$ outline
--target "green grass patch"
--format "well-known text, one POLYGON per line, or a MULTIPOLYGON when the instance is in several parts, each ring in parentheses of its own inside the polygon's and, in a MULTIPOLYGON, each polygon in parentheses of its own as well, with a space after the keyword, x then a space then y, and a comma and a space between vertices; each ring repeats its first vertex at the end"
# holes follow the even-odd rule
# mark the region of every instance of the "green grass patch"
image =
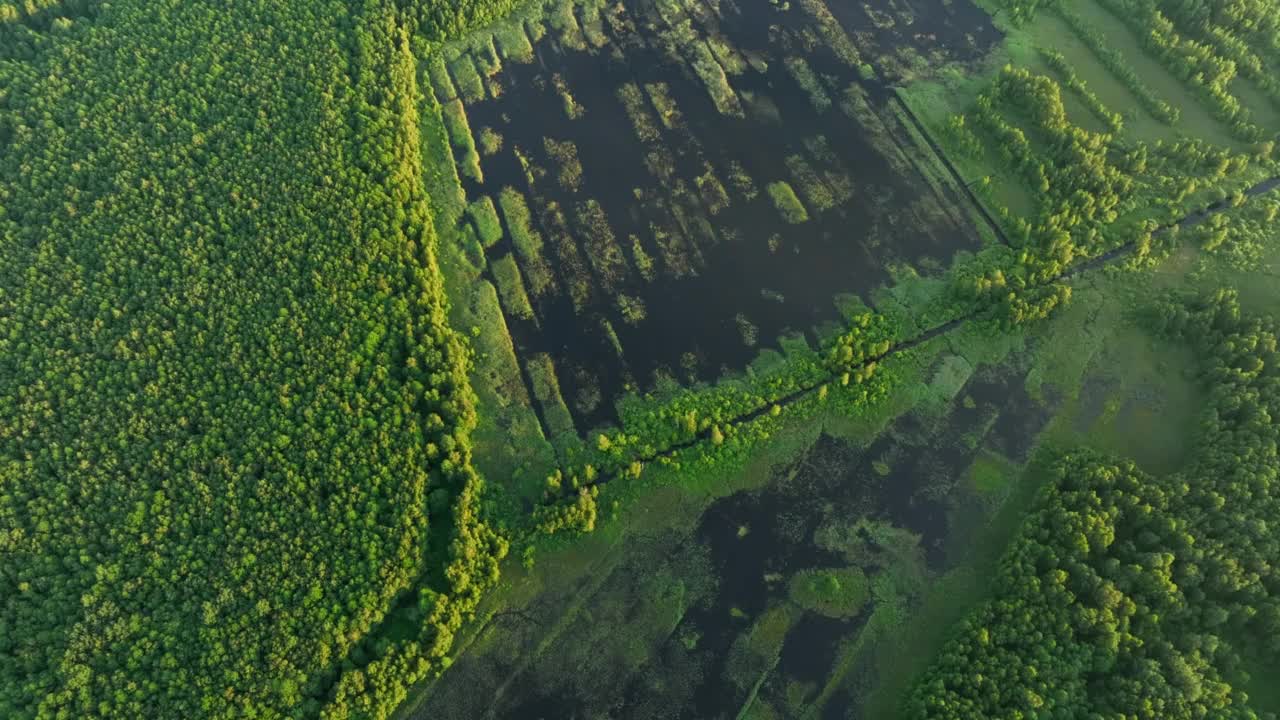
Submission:
POLYGON ((504 141, 503 136, 493 128, 485 127, 480 132, 479 145, 480 149, 485 156, 491 156, 496 154, 501 151, 504 141))
POLYGON ((501 24, 494 32, 494 37, 497 47, 503 58, 522 64, 531 62, 534 58, 534 49, 524 29, 523 23, 518 21, 501 24))
POLYGON ((562 395, 552 359, 545 353, 537 353, 526 358, 526 370, 533 386, 534 393, 540 403, 547 426, 553 436, 550 440, 563 447, 569 435, 576 439, 575 424, 562 395))
POLYGON ((1019 528, 1038 491, 1049 475, 1038 461, 1033 461, 1011 487, 1008 497, 993 517, 970 543, 969 551, 961 564, 930 583, 913 611, 904 610, 888 624, 887 632, 869 650, 868 664, 874 674, 875 682, 870 693, 862 700, 861 716, 885 720, 902 719, 901 702, 920 674, 930 666, 950 636, 949 631, 990 595, 988 579, 995 571, 1000 557, 1019 528))
POLYGON ((477 469, 497 491, 494 497, 504 516, 514 517, 520 514, 521 499, 537 500, 544 486, 544 479, 555 463, 554 452, 544 436, 521 374, 514 346, 493 284, 484 279, 476 280, 449 270, 457 264, 449 261, 450 252, 446 250, 442 262, 448 291, 454 300, 451 304, 451 321, 457 327, 469 330, 474 351, 473 386, 477 396, 477 426, 472 435, 477 469))
POLYGON ((779 213, 786 222, 792 224, 799 224, 809 220, 809 214, 792 187, 784 181, 770 183, 767 187, 767 191, 779 213))
POLYGON ((855 616, 871 597, 867 579, 860 567, 827 569, 806 569, 795 574, 788 585, 788 598, 804 610, 835 618, 846 618, 855 616))
POLYGON ((544 256, 544 242, 542 236, 534 229, 530 211, 522 194, 510 186, 499 192, 499 203, 516 252, 520 259, 529 291, 535 297, 541 297, 554 288, 554 272, 544 256))
POLYGON ((503 307, 514 316, 524 319, 532 319, 534 314, 524 286, 520 271, 514 260, 510 254, 505 254, 498 259, 491 262, 490 266, 501 297, 503 307))
POLYGON ((801 155, 793 155, 786 158, 785 163, 788 170, 798 185, 810 208, 819 213, 832 209, 836 205, 837 201, 831 190, 818 175, 811 165, 801 155))
POLYGON ((457 90, 453 83, 442 55, 434 52, 427 60, 427 66, 430 85, 438 102, 442 103, 456 99, 458 95, 457 90))
POLYGON ((479 183, 483 183, 483 175, 480 165, 480 156, 477 150, 471 128, 462 101, 456 99, 442 105, 442 115, 449 138, 457 156, 458 173, 479 183))
POLYGON ((700 40, 687 44, 686 49, 692 57, 691 64, 695 73, 701 81, 719 112, 724 115, 735 117, 745 117, 741 102, 730 84, 725 71, 717 61, 712 51, 706 42, 700 40))
POLYGON ((427 98, 420 116, 423 156, 423 170, 426 186, 430 188, 431 206, 435 216, 435 225, 443 243, 447 243, 449 233, 459 220, 464 212, 466 200, 455 161, 448 128, 444 119, 442 107, 431 98, 427 98))
POLYGON ((486 99, 486 94, 482 78, 469 53, 462 53, 447 65, 462 99, 468 103, 477 103, 486 99))
POLYGON ((478 237, 484 248, 491 248, 499 242, 503 236, 502 226, 492 199, 486 195, 470 203, 467 208, 467 214, 476 229, 478 237))
POLYGON ((975 457, 966 474, 966 479, 972 491, 981 496, 999 496, 1006 492, 1016 478, 1019 470, 1016 464, 999 454, 989 450, 983 450, 975 457))

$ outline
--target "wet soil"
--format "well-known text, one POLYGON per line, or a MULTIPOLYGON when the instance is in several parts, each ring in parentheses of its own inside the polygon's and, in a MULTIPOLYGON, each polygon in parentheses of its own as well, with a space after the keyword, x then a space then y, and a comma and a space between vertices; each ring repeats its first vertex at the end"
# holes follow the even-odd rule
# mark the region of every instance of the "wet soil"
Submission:
MULTIPOLYGON (((602 26, 608 44, 588 51, 562 48, 553 29, 535 47, 535 63, 507 62, 496 78, 501 95, 466 107, 472 129, 492 128, 504 136, 504 150, 482 161, 485 183, 465 183, 470 199, 513 187, 528 195, 559 291, 534 299, 535 319, 507 318, 520 356, 547 351, 555 362, 558 381, 580 432, 616 420, 613 402, 629 388, 649 390, 662 375, 686 382, 709 381, 744 366, 786 331, 805 331, 840 317, 832 298, 847 291, 865 295, 888 281, 890 266, 942 267, 956 251, 978 245, 977 233, 949 207, 960 199, 940 196, 900 156, 909 135, 894 112, 880 112, 892 98, 891 90, 876 79, 865 79, 816 39, 814 19, 795 9, 784 11, 763 0, 724 1, 689 14, 690 27, 699 39, 713 38, 758 61, 728 79, 745 111, 741 117, 722 114, 691 66, 687 47, 671 45, 672 27, 681 23, 644 1, 609 8, 602 26), (786 224, 764 190, 767 183, 787 180, 810 206, 794 168, 797 157, 815 171, 821 184, 839 198, 841 182, 849 182, 850 196, 824 212, 812 207, 808 223, 786 224), (625 84, 666 84, 682 120, 647 143, 639 138, 616 90, 625 84), (573 142, 583 170, 577 190, 557 183, 559 161, 548 153, 544 139, 573 142), (599 231, 580 220, 579 211, 589 199, 599 203, 624 262, 602 262, 599 231), (786 59, 803 57, 833 105, 819 110, 786 66, 786 59), (861 87, 872 110, 871 128, 840 110, 840 100, 849 86, 861 87), (731 200, 722 208, 696 185, 709 168, 731 200), (558 204, 573 239, 566 247, 550 241, 559 223, 538 209, 558 204), (630 246, 633 235, 656 264, 653 280, 645 280, 630 246), (628 322, 618 304, 622 295, 640 299, 646 317, 628 322), (671 176, 656 177, 645 160, 655 151, 670 155, 671 176), (585 112, 569 121, 555 77, 585 112), (759 193, 749 200, 731 181, 739 167, 759 193), (534 166, 548 171, 531 185, 516 149, 534 166), (590 285, 575 304, 569 288, 590 285), (830 152, 812 142, 821 136, 830 152)), ((996 38, 979 27, 976 44, 965 39, 957 54, 967 57, 996 38)), ((900 40, 945 47, 943 36, 909 33, 900 40)), ((513 250, 506 239, 488 251, 492 258, 513 250)), ((646 96, 645 110, 656 122, 658 107, 646 96)), ((929 22, 927 13, 914 12, 914 25, 929 22)))

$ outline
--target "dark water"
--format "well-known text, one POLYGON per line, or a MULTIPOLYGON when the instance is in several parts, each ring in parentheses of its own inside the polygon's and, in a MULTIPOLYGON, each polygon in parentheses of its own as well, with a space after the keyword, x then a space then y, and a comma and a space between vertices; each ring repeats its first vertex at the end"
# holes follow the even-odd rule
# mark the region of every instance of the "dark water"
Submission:
MULTIPOLYGON (((968 488, 958 482, 980 451, 1018 453, 1030 447, 1051 413, 1027 397, 1021 373, 972 377, 955 403, 943 411, 903 416, 869 446, 860 447, 823 435, 798 461, 777 469, 773 480, 759 490, 737 493, 714 502, 703 513, 692 535, 661 533, 627 542, 626 558, 607 574, 576 587, 548 589, 526 621, 501 631, 509 645, 463 656, 416 718, 735 718, 755 681, 764 676, 757 698, 780 709, 812 702, 828 678, 844 643, 855 637, 877 605, 874 597, 858 616, 842 620, 801 611, 782 641, 775 667, 756 665, 746 677, 734 670, 735 647, 765 610, 785 602, 788 579, 801 569, 845 566, 851 561, 814 537, 819 527, 866 518, 918 537, 923 577, 946 570, 961 556, 968 528, 955 526, 953 510, 973 501, 968 488), (505 636, 527 634, 519 643, 505 636), (559 627, 550 642, 540 640, 559 627)), ((858 708, 857 690, 842 687, 827 704, 823 716, 844 717, 858 708)), ((869 577, 883 569, 873 560, 862 564, 869 577)))
MULTIPOLYGON (((889 97, 878 81, 863 81, 814 38, 814 22, 797 8, 783 13, 764 0, 719 3, 719 14, 703 6, 692 23, 699 37, 716 35, 738 50, 767 60, 767 69, 751 67, 729 80, 746 107, 746 118, 721 115, 682 51, 677 62, 663 49, 662 33, 679 19, 664 16, 648 2, 630 2, 605 12, 609 45, 590 53, 559 48, 553 29, 535 47, 538 60, 525 66, 508 61, 500 75, 502 95, 466 108, 474 132, 489 126, 504 135, 504 150, 483 160, 484 186, 467 181, 469 198, 511 186, 529 195, 532 210, 550 200, 564 209, 580 262, 591 271, 591 297, 578 309, 566 293, 574 261, 557 255, 545 216, 540 224, 546 257, 556 270, 560 293, 535 300, 536 321, 507 318, 520 355, 547 351, 555 361, 559 383, 580 431, 616 419, 612 401, 628 387, 650 388, 661 374, 686 382, 709 380, 742 367, 786 331, 803 331, 839 317, 832 298, 843 291, 864 294, 887 281, 890 264, 943 265, 955 251, 977 245, 976 233, 941 207, 951 198, 939 198, 921 178, 893 164, 894 147, 877 146, 887 136, 906 138, 891 113, 881 113, 887 127, 865 128, 838 109, 841 94, 851 83, 861 84, 875 108, 889 97), (805 198, 785 160, 801 156, 817 173, 849 178, 853 197, 797 226, 784 223, 765 191, 766 183, 785 179, 805 198), (616 89, 627 83, 666 83, 685 123, 647 144, 638 139, 616 89), (580 224, 574 210, 589 198, 598 201, 627 261, 624 271, 605 277, 595 270, 592 234, 580 224), (544 151, 544 137, 574 142, 583 170, 580 191, 568 191, 556 182, 557 162, 544 151), (835 105, 820 113, 784 65, 784 57, 805 57, 835 105), (732 204, 714 215, 694 183, 709 165, 726 189, 732 204), (645 168, 646 153, 665 147, 673 156, 675 175, 665 183, 645 168), (655 262, 656 278, 647 283, 636 268, 627 239, 634 234, 655 262), (666 232, 689 259, 688 267, 665 263, 652 228, 666 232), (643 300, 645 320, 629 325, 615 304, 619 293, 643 300), (552 79, 558 75, 586 114, 569 121, 552 79), (749 201, 730 182, 734 162, 751 177, 760 195, 749 201), (548 175, 531 188, 512 149, 517 147, 548 175), (622 348, 621 357, 601 325, 607 319, 622 348), (830 156, 804 141, 825 136, 830 156), (777 108, 776 120, 751 110, 758 106, 777 108), (675 191, 681 179, 692 192, 675 191)), ((982 40, 960 42, 964 56, 995 39, 988 24, 976 29, 982 40)), ((944 47, 938 37, 915 36, 905 24, 897 30, 900 40, 944 47)), ((849 28, 858 29, 857 11, 832 6, 849 28)), ((511 250, 508 240, 489 251, 492 258, 511 250)), ((928 13, 918 12, 914 23, 935 25, 928 13)), ((972 4, 950 2, 948 14, 972 4)))

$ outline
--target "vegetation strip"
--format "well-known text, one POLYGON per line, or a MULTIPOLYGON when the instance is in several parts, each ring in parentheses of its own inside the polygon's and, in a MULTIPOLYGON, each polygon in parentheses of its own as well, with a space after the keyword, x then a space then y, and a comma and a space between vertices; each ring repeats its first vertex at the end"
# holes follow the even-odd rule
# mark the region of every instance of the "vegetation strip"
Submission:
MULTIPOLYGON (((708 441, 714 442, 717 434, 723 432, 719 425, 734 426, 747 424, 771 412, 774 406, 787 407, 821 390, 849 370, 831 371, 831 373, 820 380, 770 401, 699 433, 686 441, 671 445, 657 452, 631 457, 630 462, 647 463, 674 456, 683 451, 708 441)), ((978 309, 923 332, 911 338, 897 342, 883 352, 866 358, 853 365, 852 369, 873 369, 881 362, 893 356, 907 352, 951 331, 970 321, 981 319, 990 309, 978 309)), ((1139 242, 1134 240, 1094 258, 1077 263, 1044 282, 1048 286, 1087 271, 1100 268, 1133 253, 1139 246, 1139 242)), ((1152 235, 1166 233, 1176 227, 1191 227, 1230 207, 1226 201, 1217 201, 1176 221, 1157 228, 1152 235)), ((565 488, 576 493, 598 486, 604 485, 624 475, 624 473, 600 473, 587 483, 575 488, 565 488)), ((1280 187, 1280 175, 1254 185, 1245 192, 1250 196, 1258 196, 1280 187)), ((546 502, 557 502, 554 497, 546 502)))
POLYGON ((982 201, 972 190, 971 183, 966 181, 947 154, 911 108, 908 103, 903 100, 900 89, 895 88, 893 98, 920 134, 926 141, 930 149, 943 163, 957 185, 962 188, 965 195, 971 204, 979 213, 999 240, 1006 245, 1012 245, 1001 223, 991 214, 982 201))

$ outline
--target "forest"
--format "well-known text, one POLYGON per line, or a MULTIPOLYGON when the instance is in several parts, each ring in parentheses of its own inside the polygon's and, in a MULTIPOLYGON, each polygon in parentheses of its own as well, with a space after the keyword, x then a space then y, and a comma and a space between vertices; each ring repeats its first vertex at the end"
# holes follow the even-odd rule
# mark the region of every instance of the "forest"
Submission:
POLYGON ((1265 680, 1280 664, 1280 544, 1274 532, 1280 382, 1273 263, 1280 259, 1280 9, 1274 0, 929 0, 918 10, 891 2, 692 0, 361 0, 353 2, 0 0, 0 718, 401 718, 500 717, 1277 718, 1280 700, 1265 680))
POLYGON ((483 483, 471 467, 468 433, 475 422, 467 345, 448 324, 426 191, 419 176, 415 64, 396 10, 381 4, 120 3, 5 6, 6 58, 0 66, 0 223, 3 240, 0 359, 0 514, 5 590, 0 601, 0 715, 7 717, 342 717, 393 704, 398 690, 442 661, 451 634, 495 577, 506 543, 478 515, 483 483), (365 642, 397 604, 410 607, 414 630, 399 644, 365 642))

